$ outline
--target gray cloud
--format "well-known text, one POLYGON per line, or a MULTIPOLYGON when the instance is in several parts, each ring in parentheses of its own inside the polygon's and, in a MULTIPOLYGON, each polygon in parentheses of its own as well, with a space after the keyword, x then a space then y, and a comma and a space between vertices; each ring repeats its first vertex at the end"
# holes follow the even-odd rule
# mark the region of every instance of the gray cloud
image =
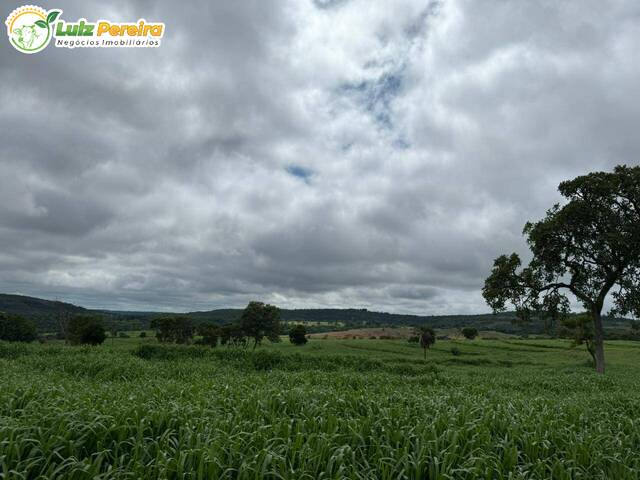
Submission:
POLYGON ((486 311, 479 292, 494 256, 515 250, 527 254, 521 231, 525 220, 538 218, 559 198, 555 188, 561 180, 620 163, 638 164, 640 139, 633 130, 640 119, 640 6, 631 1, 546 2, 398 1, 391 12, 386 2, 351 1, 141 2, 87 2, 61 0, 42 5, 64 9, 63 18, 159 19, 168 25, 162 47, 156 50, 48 49, 34 56, 22 55, 0 41, 0 180, 0 291, 62 298, 88 306, 135 309, 186 310, 236 306, 256 297, 288 307, 360 307, 426 314, 486 311))

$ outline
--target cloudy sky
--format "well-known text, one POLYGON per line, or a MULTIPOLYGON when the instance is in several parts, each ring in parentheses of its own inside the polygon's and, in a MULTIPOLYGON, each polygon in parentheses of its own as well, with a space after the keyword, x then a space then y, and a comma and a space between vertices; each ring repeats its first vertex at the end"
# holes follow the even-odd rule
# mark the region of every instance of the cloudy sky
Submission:
MULTIPOLYGON (((539 218, 558 198, 558 181, 621 163, 638 164, 640 148, 640 3, 636 1, 485 1, 365 0, 143 1, 41 1, 43 8, 62 8, 64 19, 157 20, 168 26, 160 49, 48 49, 36 55, 17 53, 3 37, 0 52, 0 291, 71 301, 89 307, 165 310, 191 310, 243 305, 254 298, 289 307, 353 307, 426 314, 486 312, 479 290, 495 257, 502 252, 527 252, 521 231, 526 220, 539 218)), ((22 4, 4 1, 4 16, 22 4)))

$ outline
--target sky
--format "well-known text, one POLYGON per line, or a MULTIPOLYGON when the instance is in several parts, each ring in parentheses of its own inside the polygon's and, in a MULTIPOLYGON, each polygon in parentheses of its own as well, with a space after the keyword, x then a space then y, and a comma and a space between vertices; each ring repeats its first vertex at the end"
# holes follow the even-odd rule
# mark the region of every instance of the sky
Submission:
MULTIPOLYGON (((0 291, 69 301, 88 307, 137 310, 186 311, 243 306, 254 298, 288 308, 364 308, 401 313, 448 314, 489 312, 479 292, 496 256, 516 251, 526 259, 527 247, 521 231, 526 221, 539 219, 560 197, 557 191, 559 181, 619 164, 637 165, 640 155, 640 1, 590 1, 359 0, 117 1, 40 1, 44 9, 61 8, 63 19, 134 21, 140 18, 167 24, 161 47, 156 49, 65 49, 52 47, 32 56, 14 51, 5 35, 0 45, 0 291)), ((23 4, 4 1, 4 16, 23 4)))

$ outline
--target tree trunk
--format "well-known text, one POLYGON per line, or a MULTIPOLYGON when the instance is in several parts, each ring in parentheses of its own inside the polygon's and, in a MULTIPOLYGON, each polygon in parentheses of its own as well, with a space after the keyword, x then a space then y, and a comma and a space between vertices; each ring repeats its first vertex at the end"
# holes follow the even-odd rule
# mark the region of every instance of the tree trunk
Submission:
POLYGON ((600 374, 604 374, 605 370, 604 345, 604 335, 601 314, 601 312, 597 310, 593 310, 594 332, 595 359, 596 367, 596 371, 600 374))

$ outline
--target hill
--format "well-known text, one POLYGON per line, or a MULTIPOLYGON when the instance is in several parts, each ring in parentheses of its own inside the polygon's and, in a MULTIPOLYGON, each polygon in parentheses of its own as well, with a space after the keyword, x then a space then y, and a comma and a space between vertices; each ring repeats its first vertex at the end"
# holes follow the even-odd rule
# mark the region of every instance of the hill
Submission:
POLYGON ((89 313, 87 309, 66 302, 48 300, 27 296, 7 294, 0 294, 0 311, 12 314, 20 315, 33 320, 41 331, 53 331, 57 329, 57 322, 61 315, 79 315, 89 313))
MULTIPOLYGON (((423 316, 371 311, 364 309, 281 309, 281 319, 284 324, 305 323, 311 333, 318 333, 363 328, 402 327, 425 325, 440 329, 460 328, 465 326, 511 334, 539 334, 544 332, 542 321, 536 319, 526 324, 519 323, 514 312, 494 314, 423 316)), ((55 332, 58 327, 58 320, 61 315, 96 314, 104 316, 107 329, 120 331, 148 329, 153 318, 168 313, 137 311, 92 310, 68 303, 18 295, 0 294, 0 311, 21 315, 33 320, 41 332, 55 332)), ((194 324, 206 323, 221 324, 230 323, 240 318, 243 309, 218 309, 209 311, 201 311, 182 314, 191 318, 194 324)), ((629 331, 630 323, 628 319, 608 318, 604 320, 608 334, 623 334, 629 331)))

